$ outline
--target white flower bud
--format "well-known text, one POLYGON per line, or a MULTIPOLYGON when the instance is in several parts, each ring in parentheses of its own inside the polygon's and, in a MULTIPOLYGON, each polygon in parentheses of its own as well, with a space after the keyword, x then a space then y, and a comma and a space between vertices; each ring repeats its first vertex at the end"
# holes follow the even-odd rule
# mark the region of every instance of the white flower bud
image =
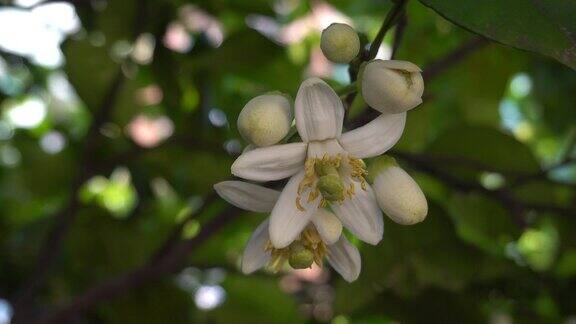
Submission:
POLYGON ((408 173, 398 166, 393 158, 386 156, 382 156, 375 160, 370 167, 369 175, 373 182, 373 186, 379 206, 392 220, 399 224, 406 225, 410 225, 418 223, 424 220, 427 217, 428 207, 426 199, 422 191, 418 185, 408 173))
POLYGON ((243 138, 250 143, 258 147, 269 146, 277 143, 283 139, 288 133, 290 129, 292 118, 290 103, 285 96, 278 94, 266 94, 254 98, 248 102, 242 110, 237 121, 238 130, 243 138))
POLYGON ((337 63, 348 63, 354 59, 358 55, 360 48, 360 41, 357 33, 352 27, 346 24, 338 23, 332 23, 330 26, 323 30, 321 37, 321 49, 324 55, 331 61, 337 63))
POLYGON ((361 74, 361 85, 362 95, 367 104, 371 107, 383 113, 400 113, 411 109, 422 103, 422 96, 424 89, 424 83, 420 68, 412 63, 404 61, 392 60, 373 60, 366 65, 361 74))

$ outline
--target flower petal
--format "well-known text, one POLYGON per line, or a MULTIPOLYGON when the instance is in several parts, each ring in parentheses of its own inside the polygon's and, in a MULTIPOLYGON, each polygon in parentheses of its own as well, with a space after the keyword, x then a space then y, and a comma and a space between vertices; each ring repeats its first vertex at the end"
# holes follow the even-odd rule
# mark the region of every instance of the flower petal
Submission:
POLYGON ((233 174, 239 177, 251 180, 260 181, 267 181, 283 179, 291 176, 303 168, 307 150, 307 144, 300 142, 253 149, 240 155, 233 164, 231 168, 233 174))
POLYGON ((300 203, 304 210, 301 210, 297 207, 296 202, 298 195, 298 188, 305 175, 305 171, 303 170, 291 178, 283 190, 270 216, 270 225, 269 229, 271 242, 277 248, 283 248, 287 246, 298 237, 298 236, 307 225, 312 217, 318 209, 320 197, 308 202, 308 190, 304 190, 301 195, 300 203))
POLYGON ((299 88, 295 102, 295 111, 296 125, 299 133, 304 142, 323 140, 331 138, 337 138, 341 136, 344 113, 344 110, 342 102, 339 97, 330 86, 319 78, 310 78, 303 82, 299 88))
POLYGON ((342 231, 342 224, 338 218, 331 212, 321 207, 312 218, 312 221, 321 237, 324 242, 329 245, 335 243, 340 238, 342 231))
POLYGON ((328 252, 327 259, 330 264, 346 281, 351 282, 357 279, 361 271, 361 259, 360 254, 356 247, 349 243, 349 242, 343 234, 336 243, 328 246, 328 252))
POLYGON ((397 143, 403 132, 406 120, 406 112, 398 114, 385 114, 381 115, 369 123, 363 126, 343 134, 339 141, 343 148, 354 157, 359 158, 365 158, 377 156, 384 153, 397 143))
POLYGON ((316 141, 309 143, 308 147, 307 158, 310 159, 318 158, 320 159, 326 156, 333 157, 337 155, 345 152, 339 142, 335 139, 331 139, 323 141, 316 141))
POLYGON ((281 192, 258 185, 242 181, 224 181, 214 185, 214 188, 218 195, 231 204, 245 210, 257 212, 271 212, 281 192))
POLYGON ((253 233, 245 248, 242 259, 241 265, 241 269, 244 274, 249 274, 261 268, 267 264, 271 257, 270 252, 265 251, 266 245, 269 239, 268 229, 269 225, 269 219, 260 224, 253 233))
POLYGON ((347 229, 353 234, 361 240, 373 245, 375 245, 382 239, 384 226, 383 222, 382 213, 378 206, 373 190, 367 183, 364 191, 358 182, 354 181, 348 181, 349 186, 351 182, 355 186, 354 190, 355 194, 351 198, 347 198, 341 203, 335 203, 331 205, 333 211, 347 229))

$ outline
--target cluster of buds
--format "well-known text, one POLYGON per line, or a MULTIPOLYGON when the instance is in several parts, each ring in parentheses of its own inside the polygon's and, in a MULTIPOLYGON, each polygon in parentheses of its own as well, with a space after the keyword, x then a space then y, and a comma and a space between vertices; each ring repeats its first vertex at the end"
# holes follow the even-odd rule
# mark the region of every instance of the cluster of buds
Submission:
MULTIPOLYGON (((426 198, 416 182, 390 156, 382 155, 397 143, 403 133, 407 111, 422 103, 423 81, 418 67, 409 62, 374 60, 363 65, 359 76, 361 93, 367 104, 382 114, 365 125, 343 133, 344 105, 340 98, 330 86, 318 78, 307 79, 300 85, 294 105, 294 115, 288 97, 278 93, 265 94, 250 100, 242 110, 238 119, 238 132, 250 145, 236 160, 231 167, 232 174, 248 181, 224 181, 214 186, 218 194, 228 202, 244 210, 271 214, 254 232, 245 249, 242 262, 242 272, 249 274, 267 265, 276 271, 288 266, 298 270, 315 265, 322 266, 325 260, 348 282, 358 279, 361 268, 360 252, 346 238, 343 229, 368 244, 376 245, 382 240, 384 229, 383 212, 397 224, 412 225, 424 220, 428 210, 426 198), (280 191, 253 182, 275 181, 289 179, 280 191), (291 142, 290 126, 293 122, 293 116, 301 142, 291 142)), ((357 57, 360 46, 358 35, 349 25, 333 24, 322 33, 321 48, 329 60, 345 64, 357 57)))

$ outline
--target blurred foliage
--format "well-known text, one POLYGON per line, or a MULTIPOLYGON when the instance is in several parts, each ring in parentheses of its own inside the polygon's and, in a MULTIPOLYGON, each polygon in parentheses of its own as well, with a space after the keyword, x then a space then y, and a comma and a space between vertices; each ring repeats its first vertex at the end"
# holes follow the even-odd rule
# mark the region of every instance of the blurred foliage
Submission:
MULTIPOLYGON (((319 32, 333 20, 349 17, 364 41, 373 39, 391 3, 387 1, 253 1, 113 0, 75 3, 83 28, 63 43, 64 66, 47 68, 3 50, 0 54, 0 296, 11 297, 31 273, 37 251, 54 215, 66 205, 78 175, 88 174, 77 193, 81 203, 63 251, 40 296, 44 306, 62 303, 95 283, 145 263, 178 223, 196 212, 215 183, 228 178, 231 161, 244 148, 234 123, 243 105, 254 96, 277 89, 294 97, 300 82, 309 74, 319 75, 338 88, 348 83, 347 67, 326 63, 319 51, 319 32), (112 113, 97 131, 98 142, 91 156, 82 156, 91 125, 108 104, 112 113), (136 49, 147 44, 154 54, 148 59, 136 49), (21 117, 40 116, 35 123, 21 117)), ((513 210, 480 192, 462 192, 434 175, 399 159, 424 189, 431 208, 426 222, 407 228, 386 220, 384 239, 377 247, 359 244, 364 267, 359 280, 349 285, 327 269, 324 277, 310 279, 303 276, 262 272, 247 277, 238 273, 239 258, 251 232, 265 216, 244 213, 207 241, 187 259, 188 270, 94 306, 85 315, 86 323, 231 323, 296 323, 310 321, 342 323, 482 323, 512 319, 519 323, 561 322, 576 315, 576 216, 528 210, 524 227, 517 224, 513 210), (219 303, 202 308, 198 297, 213 301, 217 296, 219 303), (200 288, 221 287, 226 295, 211 295, 221 291, 200 288)), ((518 182, 524 175, 533 175, 573 156, 576 133, 576 72, 546 57, 494 43, 475 52, 427 83, 425 104, 409 113, 405 133, 395 149, 432 158, 427 162, 460 180, 478 184, 490 190, 504 188, 528 202, 576 209, 576 165, 566 164, 545 175, 518 182)), ((546 54, 574 68, 575 5, 568 1, 460 1, 422 0, 409 2, 407 28, 396 58, 413 62, 424 68, 475 36, 458 25, 507 45, 546 54)), ((197 236, 206 221, 224 210, 224 202, 218 202, 184 225, 185 238, 197 236)), ((390 49, 392 37, 386 37, 384 52, 390 49)))

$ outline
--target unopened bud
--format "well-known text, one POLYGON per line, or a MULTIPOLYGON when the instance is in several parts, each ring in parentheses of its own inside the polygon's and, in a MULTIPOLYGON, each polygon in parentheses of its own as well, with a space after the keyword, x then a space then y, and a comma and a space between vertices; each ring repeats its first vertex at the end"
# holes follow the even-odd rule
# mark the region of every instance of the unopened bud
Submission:
POLYGON ((427 201, 422 191, 418 185, 409 174, 399 167, 392 157, 383 156, 376 159, 370 167, 369 172, 370 177, 373 181, 373 186, 379 206, 391 219, 397 223, 404 225, 410 225, 418 223, 422 221, 426 218, 428 210, 427 201))
POLYGON ((254 98, 248 102, 242 110, 238 118, 237 124, 239 132, 244 139, 250 143, 258 147, 269 146, 278 143, 288 134, 292 120, 290 103, 286 97, 280 94, 266 94, 254 98))
POLYGON ((309 250, 303 245, 300 242, 296 241, 291 244, 290 249, 289 263, 292 268, 297 269, 301 269, 310 268, 314 260, 314 256, 313 252, 309 250))
POLYGON ((366 65, 361 74, 361 85, 362 95, 367 104, 371 107, 383 113, 388 113, 392 114, 399 113, 412 109, 422 103, 422 96, 424 89, 424 82, 422 77, 420 68, 412 63, 404 61, 392 60, 373 60, 366 65))
POLYGON ((321 176, 317 184, 318 189, 322 195, 322 197, 328 201, 340 201, 344 199, 344 187, 339 175, 337 174, 326 174, 328 175, 321 176))
POLYGON ((324 55, 331 61, 337 63, 348 63, 354 59, 358 55, 360 48, 360 41, 357 33, 352 27, 346 24, 338 23, 332 23, 330 26, 323 30, 321 37, 321 48, 324 55))

